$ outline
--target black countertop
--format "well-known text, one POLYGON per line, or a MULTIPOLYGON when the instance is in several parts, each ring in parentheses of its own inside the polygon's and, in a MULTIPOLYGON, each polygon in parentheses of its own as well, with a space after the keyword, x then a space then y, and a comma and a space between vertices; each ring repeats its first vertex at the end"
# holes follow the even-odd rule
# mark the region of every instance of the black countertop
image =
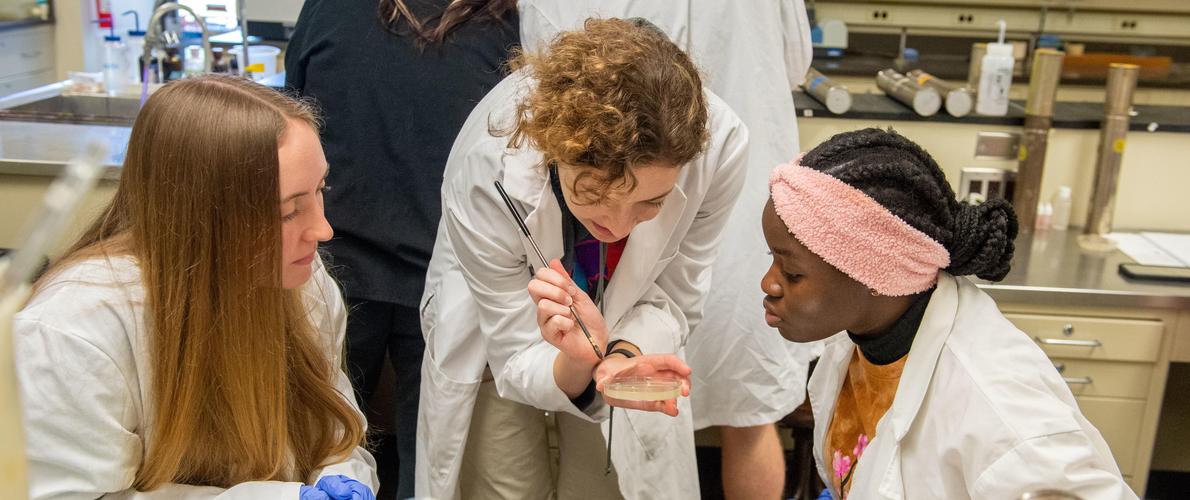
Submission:
MULTIPOLYGON (((903 73, 916 69, 924 71, 944 80, 963 82, 967 81, 969 65, 969 58, 965 55, 961 56, 942 54, 924 56, 915 61, 905 62, 903 67, 897 68, 893 59, 886 56, 866 54, 848 54, 840 58, 820 57, 816 56, 813 62, 814 67, 828 76, 846 76, 875 77, 876 73, 885 69, 893 68, 903 73)), ((1143 77, 1138 80, 1138 87, 1143 88, 1157 88, 1190 89, 1190 63, 1175 63, 1171 65, 1169 75, 1161 77, 1143 77)), ((1070 85, 1103 86, 1106 80, 1103 76, 1090 76, 1074 77, 1064 74, 1059 83, 1070 85)), ((1027 84, 1029 79, 1018 74, 1014 79, 1014 83, 1027 84)), ((1021 70, 1021 62, 1017 60, 1017 71, 1021 70)))
MULTIPOLYGON (((1015 126, 1022 126, 1024 122, 1024 101, 1017 100, 1011 101, 1007 115, 1002 117, 984 116, 973 113, 963 117, 954 117, 946 113, 944 109, 929 117, 921 117, 908 107, 882 93, 853 93, 851 110, 841 115, 835 115, 829 112, 825 106, 800 90, 793 93, 796 108, 800 117, 811 117, 876 120, 919 121, 1015 126)), ((1156 131, 1190 133, 1190 107, 1179 106, 1135 105, 1130 127, 1131 131, 1156 131)), ((1102 103, 1073 102, 1056 102, 1054 109, 1053 127, 1065 129, 1098 129, 1103 119, 1104 107, 1102 103)))

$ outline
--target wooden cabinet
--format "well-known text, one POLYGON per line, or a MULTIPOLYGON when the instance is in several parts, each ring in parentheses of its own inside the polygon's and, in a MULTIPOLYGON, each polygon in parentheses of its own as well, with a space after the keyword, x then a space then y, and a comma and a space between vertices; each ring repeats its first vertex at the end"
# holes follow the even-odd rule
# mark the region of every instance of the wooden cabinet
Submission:
POLYGON ((0 96, 6 95, 54 82, 54 46, 53 29, 52 25, 39 25, 22 29, 0 32, 0 96))
POLYGON ((1102 434, 1128 483, 1142 498, 1148 477, 1172 343, 1171 326, 1177 322, 1170 311, 1148 310, 1073 308, 1048 308, 1036 305, 1000 304, 1006 317, 1033 339, 1048 355, 1071 389, 1084 415, 1102 434))

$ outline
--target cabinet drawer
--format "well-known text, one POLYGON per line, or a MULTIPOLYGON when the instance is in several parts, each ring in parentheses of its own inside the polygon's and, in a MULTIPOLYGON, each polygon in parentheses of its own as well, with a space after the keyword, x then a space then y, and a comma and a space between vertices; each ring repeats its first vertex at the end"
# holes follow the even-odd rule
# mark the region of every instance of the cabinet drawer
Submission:
POLYGON ((1036 341, 1051 358, 1085 359, 1131 361, 1156 361, 1161 345, 1163 326, 1162 321, 1146 320, 1054 316, 1010 313, 1004 316, 1036 341))
POLYGON ((1065 358, 1052 358, 1053 363, 1066 381, 1075 396, 1094 396, 1141 399, 1147 398, 1154 365, 1147 363, 1085 360, 1065 358))
POLYGON ((51 29, 47 26, 31 28, 0 33, 0 78, 26 73, 30 73, 53 68, 54 64, 53 46, 54 42, 51 29))
POLYGON ((1116 461, 1123 475, 1133 475, 1140 429, 1144 414, 1145 401, 1121 400, 1107 398, 1079 397, 1077 401, 1084 415, 1100 432, 1109 446, 1116 461))

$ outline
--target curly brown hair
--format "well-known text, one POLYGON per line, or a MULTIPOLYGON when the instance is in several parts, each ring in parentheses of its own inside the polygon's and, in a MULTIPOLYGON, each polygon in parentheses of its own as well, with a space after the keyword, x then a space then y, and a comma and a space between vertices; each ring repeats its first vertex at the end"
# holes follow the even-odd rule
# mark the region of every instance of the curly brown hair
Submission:
POLYGON ((637 184, 630 167, 661 162, 681 167, 703 152, 708 137, 706 101, 699 72, 689 57, 661 32, 646 21, 615 19, 587 19, 582 30, 558 34, 542 54, 522 53, 512 64, 515 70, 526 66, 538 85, 518 106, 509 141, 510 148, 519 148, 526 140, 543 154, 545 162, 580 167, 572 188, 587 203, 601 202, 613 188, 633 189, 637 184), (580 194, 579 182, 587 178, 595 183, 580 194))

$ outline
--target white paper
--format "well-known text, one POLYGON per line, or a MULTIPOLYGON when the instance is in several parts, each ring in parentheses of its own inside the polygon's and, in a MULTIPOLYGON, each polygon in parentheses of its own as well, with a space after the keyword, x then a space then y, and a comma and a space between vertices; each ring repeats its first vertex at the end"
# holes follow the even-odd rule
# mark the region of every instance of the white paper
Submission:
POLYGON ((1190 267, 1190 234, 1161 233, 1153 232, 1142 232, 1141 235, 1178 261, 1178 265, 1182 267, 1190 267))
POLYGON ((1175 257, 1141 234, 1133 233, 1111 233, 1107 237, 1118 244, 1118 249, 1140 264, 1144 265, 1185 267, 1186 266, 1175 257))

